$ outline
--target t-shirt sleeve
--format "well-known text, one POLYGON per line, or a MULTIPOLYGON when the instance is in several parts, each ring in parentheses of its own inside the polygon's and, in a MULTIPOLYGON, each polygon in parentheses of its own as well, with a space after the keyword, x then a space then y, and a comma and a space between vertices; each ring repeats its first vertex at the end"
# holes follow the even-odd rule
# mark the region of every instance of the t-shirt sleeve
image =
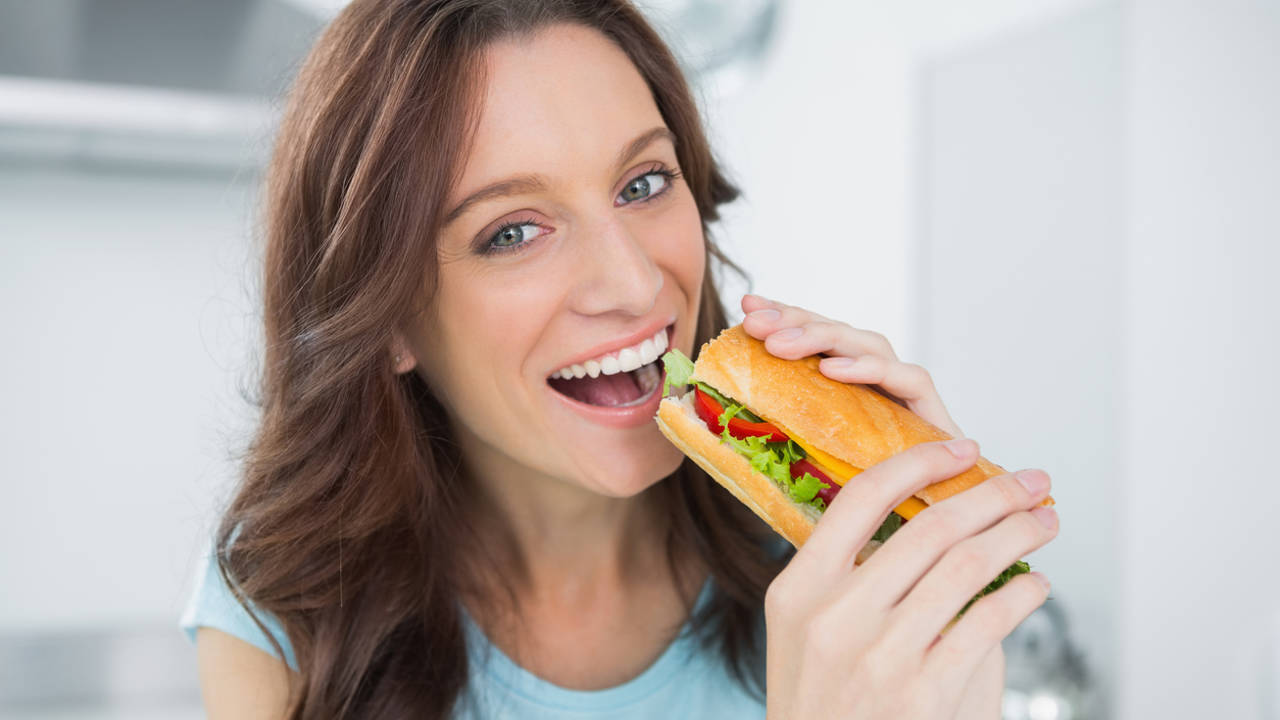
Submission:
MULTIPOLYGON (((243 640, 275 657, 279 656, 267 638, 227 586, 218 569, 211 549, 204 553, 197 566, 193 590, 180 620, 180 625, 192 643, 196 642, 196 628, 208 627, 217 629, 243 640)), ((284 659, 290 668, 297 670, 296 660, 291 646, 279 622, 273 615, 255 607, 254 613, 280 645, 285 655, 284 659)))

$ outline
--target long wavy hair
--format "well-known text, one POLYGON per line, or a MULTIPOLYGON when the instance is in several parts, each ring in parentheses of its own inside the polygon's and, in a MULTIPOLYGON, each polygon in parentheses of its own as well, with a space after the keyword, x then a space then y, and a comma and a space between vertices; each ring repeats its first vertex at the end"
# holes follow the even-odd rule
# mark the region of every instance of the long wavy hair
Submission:
MULTIPOLYGON (((435 244, 447 194, 460 175, 482 95, 481 52, 494 40, 527 35, 555 22, 595 28, 623 49, 645 80, 668 127, 676 134, 678 161, 701 215, 708 256, 697 321, 695 348, 727 326, 711 260, 742 273, 710 240, 708 226, 739 193, 714 162, 691 92, 672 53, 628 0, 354 0, 324 31, 301 68, 283 116, 264 188, 264 352, 256 392, 261 420, 246 455, 242 480, 217 529, 217 561, 224 580, 259 624, 258 610, 277 618, 295 655, 299 673, 290 677, 289 719, 445 717, 464 688, 468 662, 459 600, 473 527, 462 520, 471 494, 444 408, 418 374, 395 374, 388 350, 394 329, 432 300, 439 270, 435 244)), ((777 536, 687 459, 652 491, 671 521, 665 551, 674 578, 680 555, 693 552, 712 573, 712 598, 690 620, 702 643, 752 692, 763 692, 762 596, 783 562, 763 549, 777 536)))

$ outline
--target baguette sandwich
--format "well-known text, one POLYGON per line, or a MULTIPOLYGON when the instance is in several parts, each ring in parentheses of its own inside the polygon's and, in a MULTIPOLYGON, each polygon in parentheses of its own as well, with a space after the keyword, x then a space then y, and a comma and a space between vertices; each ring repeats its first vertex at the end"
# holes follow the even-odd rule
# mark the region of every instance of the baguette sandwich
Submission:
MULTIPOLYGON (((662 392, 666 397, 670 386, 693 385, 684 395, 662 399, 655 420, 665 436, 718 482, 798 549, 806 541, 827 505, 848 480, 865 469, 920 443, 951 439, 950 435, 869 386, 839 382, 824 376, 818 368, 819 355, 793 360, 777 358, 738 324, 702 346, 696 364, 675 349, 663 356, 667 379, 662 392)), ((974 466, 960 475, 929 485, 894 509, 854 561, 861 564, 906 521, 927 507, 1006 471, 980 456, 974 466)), ((1016 562, 969 602, 996 589, 1013 577, 1030 569, 1024 561, 1016 562)), ((1041 504, 1054 505, 1051 496, 1041 504)))

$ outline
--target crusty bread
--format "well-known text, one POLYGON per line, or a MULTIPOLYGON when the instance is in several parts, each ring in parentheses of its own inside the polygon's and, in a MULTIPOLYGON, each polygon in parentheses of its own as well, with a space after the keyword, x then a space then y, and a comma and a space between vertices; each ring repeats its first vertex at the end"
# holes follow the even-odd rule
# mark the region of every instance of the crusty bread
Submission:
MULTIPOLYGON (((950 439, 950 435, 885 396, 866 387, 829 379, 818 368, 819 356, 788 360, 776 357, 738 325, 727 329, 700 349, 691 379, 703 382, 809 444, 857 468, 865 469, 919 443, 950 439)), ((744 458, 719 440, 695 414, 689 392, 682 399, 666 398, 661 402, 656 420, 663 433, 688 456, 796 547, 802 546, 821 514, 809 506, 795 503, 765 475, 754 470, 744 458)), ((927 504, 933 504, 1007 471, 981 457, 975 466, 955 477, 932 484, 915 495, 927 504)), ((1050 496, 1042 505, 1055 504, 1050 496)))
MULTIPOLYGON (((763 342, 749 336, 739 324, 723 331, 717 338, 701 347, 691 379, 703 382, 737 401, 766 420, 774 422, 815 447, 858 468, 865 469, 917 444, 950 439, 950 435, 883 395, 861 385, 844 383, 824 376, 818 368, 819 356, 810 356, 796 361, 779 358, 768 352, 763 342)), ((974 467, 955 477, 928 486, 915 495, 926 503, 933 504, 1007 471, 980 456, 974 467)), ((1053 505, 1052 497, 1043 504, 1053 505)))

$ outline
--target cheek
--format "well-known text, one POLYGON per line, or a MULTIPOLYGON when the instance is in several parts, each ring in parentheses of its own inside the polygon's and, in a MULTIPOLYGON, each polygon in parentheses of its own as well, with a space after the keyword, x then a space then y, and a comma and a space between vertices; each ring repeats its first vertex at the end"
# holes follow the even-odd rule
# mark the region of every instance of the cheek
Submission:
POLYGON ((455 268, 442 272, 435 307, 438 320, 418 332, 418 344, 432 354, 423 360, 423 374, 461 428, 491 447, 499 447, 516 458, 545 456, 545 436, 539 429, 545 426, 537 393, 543 389, 542 379, 530 376, 528 360, 533 357, 563 300, 564 269, 544 259, 534 272, 486 272, 455 268))
POLYGON ((448 382, 482 386, 496 393, 513 391, 507 385, 521 377, 525 370, 523 362, 537 343, 558 301, 550 291, 554 285, 510 278, 493 282, 486 278, 459 284, 447 303, 441 303, 441 310, 449 315, 440 325, 443 347, 448 348, 448 382))
POLYGON ((705 265, 705 240, 701 223, 701 218, 691 194, 687 188, 682 188, 682 196, 651 230, 651 247, 656 261, 674 275, 684 292, 695 298, 700 296, 700 287, 705 265))
POLYGON ((434 304, 435 319, 424 322, 415 329, 413 338, 422 376, 455 417, 467 424, 490 428, 501 427, 494 419, 504 417, 509 411, 507 399, 513 391, 507 379, 517 376, 521 369, 520 360, 534 341, 533 335, 540 324, 533 321, 539 309, 534 300, 509 283, 493 283, 461 274, 441 273, 441 283, 434 304))

